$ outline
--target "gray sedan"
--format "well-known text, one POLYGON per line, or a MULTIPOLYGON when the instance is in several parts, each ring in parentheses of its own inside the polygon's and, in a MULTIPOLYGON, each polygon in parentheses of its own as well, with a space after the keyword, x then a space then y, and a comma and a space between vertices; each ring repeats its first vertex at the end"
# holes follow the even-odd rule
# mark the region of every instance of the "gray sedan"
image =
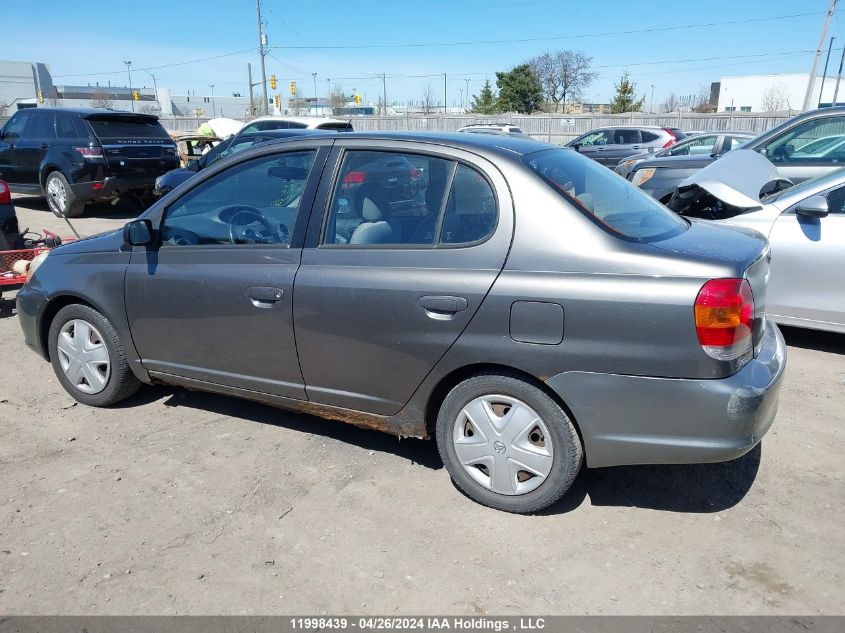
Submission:
POLYGON ((761 235, 682 219, 623 179, 577 153, 528 139, 483 134, 369 134, 347 133, 265 143, 210 166, 166 195, 124 230, 74 242, 51 251, 18 294, 18 313, 27 344, 51 362, 60 383, 79 403, 107 407, 127 398, 143 384, 160 383, 227 394, 407 436, 434 437, 450 477, 469 498, 501 510, 532 513, 553 503, 568 490, 581 467, 733 460, 756 445, 774 421, 785 360, 785 344, 776 326, 765 318, 769 249, 761 235))
POLYGON ((770 279, 767 291, 767 312, 769 317, 781 324, 845 333, 845 293, 841 276, 845 268, 845 168, 760 197, 760 192, 772 189, 770 184, 782 178, 778 169, 762 156, 749 150, 740 150, 703 169, 682 183, 684 203, 679 195, 668 204, 685 214, 712 219, 725 224, 757 230, 769 239, 772 257, 770 279), (703 189, 702 196, 695 192, 703 189))

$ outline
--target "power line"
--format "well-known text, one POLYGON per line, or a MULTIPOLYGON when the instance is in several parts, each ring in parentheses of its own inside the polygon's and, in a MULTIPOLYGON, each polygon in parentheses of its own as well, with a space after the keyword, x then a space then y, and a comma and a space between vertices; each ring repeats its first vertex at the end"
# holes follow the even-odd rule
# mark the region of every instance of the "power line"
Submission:
POLYGON ((420 48, 521 43, 544 41, 552 41, 650 33, 720 26, 737 25, 783 20, 818 15, 822 12, 807 12, 786 15, 719 22, 703 23, 620 31, 559 36, 507 39, 446 42, 437 43, 425 42, 394 44, 317 45, 292 45, 271 47, 276 49, 297 50, 313 50, 317 49, 328 50, 381 49, 420 48))
MULTIPOLYGON (((139 67, 138 70, 156 70, 169 68, 210 61, 226 57, 253 52, 254 48, 250 48, 208 57, 200 58, 156 66, 139 67)), ((63 74, 53 75, 54 78, 69 77, 83 77, 122 74, 126 69, 118 71, 111 71, 87 73, 63 74)))

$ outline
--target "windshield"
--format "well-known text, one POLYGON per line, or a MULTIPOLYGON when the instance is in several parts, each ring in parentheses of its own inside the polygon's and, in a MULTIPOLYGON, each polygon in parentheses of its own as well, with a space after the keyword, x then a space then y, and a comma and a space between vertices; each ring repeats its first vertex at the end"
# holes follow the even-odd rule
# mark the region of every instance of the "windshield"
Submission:
POLYGON ((573 151, 562 149, 551 149, 528 154, 522 160, 546 182, 598 223, 618 236, 634 241, 647 242, 669 238, 686 230, 688 223, 623 178, 597 163, 573 151))

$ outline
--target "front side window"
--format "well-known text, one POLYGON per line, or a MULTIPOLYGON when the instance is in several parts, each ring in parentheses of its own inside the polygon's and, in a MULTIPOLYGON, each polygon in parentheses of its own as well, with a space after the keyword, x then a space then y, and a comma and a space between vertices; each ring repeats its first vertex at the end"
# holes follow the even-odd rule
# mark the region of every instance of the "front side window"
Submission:
POLYGON ((20 138, 23 134, 25 127, 31 116, 29 112, 24 111, 16 114, 9 120, 4 128, 3 133, 4 139, 9 139, 20 138))
POLYGON ((162 226, 162 246, 176 246, 260 244, 288 244, 299 210, 302 196, 316 152, 309 150, 262 157, 232 166, 189 192, 168 207, 162 226))
POLYGON ((638 188, 601 165, 574 152, 560 149, 548 149, 526 155, 523 160, 540 178, 602 226, 618 236, 631 240, 645 242, 665 239, 683 232, 689 224, 638 188))
POLYGON ((494 194, 488 181, 475 169, 448 159, 419 154, 397 152, 352 150, 345 152, 336 183, 326 224, 323 243, 332 245, 429 246, 467 244, 480 241, 491 234, 496 225, 497 208, 494 194))
POLYGON ((826 117, 801 123, 770 141, 765 148, 766 157, 775 164, 786 163, 835 163, 842 162, 845 157, 845 149, 839 143, 845 139, 845 117, 826 117))
POLYGON ((572 142, 572 145, 589 146, 597 146, 609 144, 613 142, 609 130, 596 130, 587 133, 581 137, 572 142))

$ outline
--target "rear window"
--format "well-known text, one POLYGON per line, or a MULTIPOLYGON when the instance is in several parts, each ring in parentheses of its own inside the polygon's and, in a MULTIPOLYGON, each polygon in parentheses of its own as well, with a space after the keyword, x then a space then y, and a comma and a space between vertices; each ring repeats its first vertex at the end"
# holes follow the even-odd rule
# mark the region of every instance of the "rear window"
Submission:
POLYGON ((531 169, 555 190, 601 226, 618 236, 631 241, 646 242, 656 241, 674 236, 686 230, 688 223, 639 189, 607 168, 573 151, 562 149, 551 149, 528 154, 522 159, 531 169))
POLYGON ((97 137, 104 138, 118 138, 122 137, 135 138, 170 138, 167 133, 157 120, 135 119, 127 117, 110 119, 87 119, 97 137))
POLYGON ((326 123, 318 125, 316 129, 327 130, 331 130, 343 132, 349 132, 354 131, 352 125, 347 122, 336 122, 334 123, 326 123))

